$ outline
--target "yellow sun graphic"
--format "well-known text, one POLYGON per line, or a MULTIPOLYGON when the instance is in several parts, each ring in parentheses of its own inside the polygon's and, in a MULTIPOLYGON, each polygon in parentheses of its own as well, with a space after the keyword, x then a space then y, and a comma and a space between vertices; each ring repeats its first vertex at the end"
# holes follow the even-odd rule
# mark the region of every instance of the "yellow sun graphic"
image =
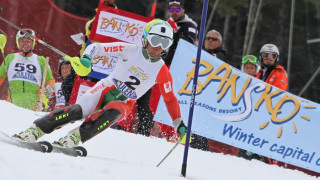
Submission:
MULTIPOLYGON (((142 29, 145 27, 141 26, 137 29, 139 30, 135 33, 133 34, 128 33, 130 34, 126 37, 129 38, 131 37, 133 42, 134 38, 139 39, 141 38, 144 30, 142 29)), ((139 26, 139 24, 136 25, 139 26)))
MULTIPOLYGON (((266 122, 260 125, 259 128, 261 130, 265 128, 269 125, 269 121, 266 121, 266 122)), ((277 138, 280 138, 282 134, 283 130, 283 126, 282 128, 281 124, 277 134, 277 138)), ((297 133, 297 127, 295 123, 296 122, 292 122, 293 128, 293 132, 296 133, 297 133)), ((308 106, 304 106, 303 108, 308 109, 314 109, 317 107, 310 105, 306 105, 308 106)), ((303 119, 307 121, 308 121, 312 120, 308 117, 303 115, 301 116, 299 116, 303 119)))

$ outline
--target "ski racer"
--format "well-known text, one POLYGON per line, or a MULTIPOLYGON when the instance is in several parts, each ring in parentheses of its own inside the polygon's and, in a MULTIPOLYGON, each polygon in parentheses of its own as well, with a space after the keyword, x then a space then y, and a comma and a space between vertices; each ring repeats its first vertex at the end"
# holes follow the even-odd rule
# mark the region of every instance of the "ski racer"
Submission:
MULTIPOLYGON (((20 107, 26 108, 32 110, 37 110, 38 106, 39 94, 43 76, 46 60, 43 56, 39 56, 32 52, 34 48, 35 44, 35 40, 26 33, 25 34, 24 30, 33 36, 35 36, 35 32, 31 29, 26 28, 17 32, 16 37, 16 41, 17 47, 20 52, 7 55, 0 67, 0 86, 6 77, 8 77, 10 94, 11 102, 16 105, 20 107)), ((54 87, 55 81, 53 77, 52 72, 49 66, 48 67, 45 83, 45 91, 48 99, 52 97, 54 93, 54 87)))
MULTIPOLYGON (((126 117, 132 108, 134 101, 140 97, 156 83, 158 84, 169 114, 172 118, 174 127, 177 133, 180 133, 180 139, 186 134, 186 127, 181 118, 180 107, 172 88, 172 77, 161 57, 168 49, 172 43, 173 31, 170 25, 164 20, 156 19, 149 22, 144 29, 143 38, 143 47, 137 45, 120 42, 110 43, 106 43, 104 49, 110 56, 114 55, 122 58, 118 62, 113 72, 107 77, 101 80, 81 97, 75 105, 68 106, 50 113, 38 119, 26 130, 20 133, 17 137, 24 141, 33 142, 37 140, 45 134, 50 133, 59 127, 76 120, 85 119, 81 126, 70 131, 65 137, 61 138, 53 144, 63 147, 77 147, 80 141, 83 143, 90 139, 112 125, 116 121, 118 121, 126 117), (102 110, 95 111, 101 106, 102 110)), ((91 66, 90 62, 91 57, 86 54, 82 58, 66 56, 71 62, 75 71, 84 75, 90 72, 91 66)))

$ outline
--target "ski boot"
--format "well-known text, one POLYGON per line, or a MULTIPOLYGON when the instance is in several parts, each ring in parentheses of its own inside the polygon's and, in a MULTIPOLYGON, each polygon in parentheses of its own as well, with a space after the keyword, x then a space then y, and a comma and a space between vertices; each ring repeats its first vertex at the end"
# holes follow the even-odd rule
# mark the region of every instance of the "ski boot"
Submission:
POLYGON ((14 137, 23 141, 28 142, 35 142, 41 137, 45 134, 43 131, 34 124, 33 125, 29 127, 26 131, 24 131, 17 135, 16 134, 12 137, 14 137))
POLYGON ((81 139, 80 132, 79 133, 79 128, 77 128, 69 132, 66 136, 61 138, 57 141, 53 142, 53 146, 54 145, 65 148, 69 148, 76 147, 78 146, 81 139))

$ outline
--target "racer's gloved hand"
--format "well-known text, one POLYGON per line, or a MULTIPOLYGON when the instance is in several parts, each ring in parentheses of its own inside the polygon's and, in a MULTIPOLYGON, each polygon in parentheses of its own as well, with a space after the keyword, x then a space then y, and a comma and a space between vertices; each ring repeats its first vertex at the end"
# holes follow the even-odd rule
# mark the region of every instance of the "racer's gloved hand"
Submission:
POLYGON ((7 40, 7 37, 5 33, 0 29, 0 45, 1 53, 4 53, 4 48, 6 44, 7 40))
POLYGON ((67 55, 64 57, 70 61, 73 68, 76 73, 80 76, 87 76, 91 71, 91 63, 92 57, 89 55, 85 54, 82 58, 76 57, 71 57, 67 55))
MULTIPOLYGON (((177 134, 178 132, 179 136, 179 141, 184 144, 185 144, 186 140, 187 127, 185 125, 182 119, 180 118, 177 119, 173 121, 174 128, 177 134)), ((189 143, 191 143, 191 139, 190 137, 189 143)), ((191 135, 190 136, 191 138, 191 135)))
POLYGON ((53 97, 55 92, 53 87, 50 85, 49 85, 45 87, 44 91, 48 99, 52 98, 53 97))

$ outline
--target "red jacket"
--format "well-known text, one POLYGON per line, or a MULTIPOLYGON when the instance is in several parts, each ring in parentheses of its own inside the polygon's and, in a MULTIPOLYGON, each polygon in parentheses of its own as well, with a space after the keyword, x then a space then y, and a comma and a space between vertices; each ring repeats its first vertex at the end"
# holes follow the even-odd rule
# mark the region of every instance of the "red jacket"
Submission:
POLYGON ((256 77, 262 80, 267 83, 277 87, 283 90, 287 90, 288 84, 287 79, 287 75, 285 69, 280 65, 276 65, 276 66, 268 68, 267 72, 266 72, 264 77, 263 75, 263 71, 261 68, 260 70, 256 77))

